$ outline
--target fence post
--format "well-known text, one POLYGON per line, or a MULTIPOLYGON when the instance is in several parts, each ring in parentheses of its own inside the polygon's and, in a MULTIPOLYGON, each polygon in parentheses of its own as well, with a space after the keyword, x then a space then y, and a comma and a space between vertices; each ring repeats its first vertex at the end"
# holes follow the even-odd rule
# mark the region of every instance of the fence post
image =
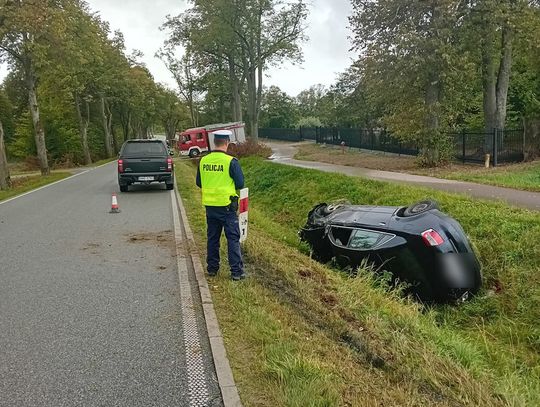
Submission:
POLYGON ((466 149, 466 138, 465 129, 462 129, 462 162, 465 163, 466 149))

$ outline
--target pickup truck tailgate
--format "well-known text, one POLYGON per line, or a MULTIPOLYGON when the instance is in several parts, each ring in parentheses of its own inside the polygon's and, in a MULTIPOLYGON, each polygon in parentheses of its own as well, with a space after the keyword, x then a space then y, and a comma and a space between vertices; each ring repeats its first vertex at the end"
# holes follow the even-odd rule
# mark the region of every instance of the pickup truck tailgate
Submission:
POLYGON ((167 159, 162 157, 148 157, 146 158, 124 158, 123 162, 124 168, 124 172, 129 173, 152 173, 163 172, 167 170, 167 159))

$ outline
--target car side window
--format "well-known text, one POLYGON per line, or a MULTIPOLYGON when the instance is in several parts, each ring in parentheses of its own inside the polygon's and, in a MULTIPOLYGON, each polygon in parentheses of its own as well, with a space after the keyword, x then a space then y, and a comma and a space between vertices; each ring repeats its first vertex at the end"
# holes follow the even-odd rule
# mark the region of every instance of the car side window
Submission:
POLYGON ((203 133, 197 133, 196 137, 198 141, 199 140, 202 140, 204 138, 203 133))
POLYGON ((353 231, 351 238, 349 242, 349 247, 355 249, 362 249, 366 250, 371 248, 375 246, 380 239, 384 236, 384 234, 376 232, 358 229, 353 231))

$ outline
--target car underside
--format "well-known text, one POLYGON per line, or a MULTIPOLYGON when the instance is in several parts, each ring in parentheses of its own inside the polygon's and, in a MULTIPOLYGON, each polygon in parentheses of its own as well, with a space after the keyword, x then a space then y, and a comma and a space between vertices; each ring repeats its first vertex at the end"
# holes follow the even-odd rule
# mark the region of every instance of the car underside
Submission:
POLYGON ((343 203, 329 205, 325 203, 317 205, 310 211, 306 225, 300 231, 300 238, 309 244, 314 258, 324 263, 334 260, 340 267, 354 271, 361 267, 370 264, 376 271, 389 271, 393 277, 394 282, 407 284, 406 292, 423 301, 430 302, 460 302, 477 293, 481 285, 480 264, 463 229, 457 221, 441 212, 434 201, 424 201, 407 207, 366 206, 343 203))

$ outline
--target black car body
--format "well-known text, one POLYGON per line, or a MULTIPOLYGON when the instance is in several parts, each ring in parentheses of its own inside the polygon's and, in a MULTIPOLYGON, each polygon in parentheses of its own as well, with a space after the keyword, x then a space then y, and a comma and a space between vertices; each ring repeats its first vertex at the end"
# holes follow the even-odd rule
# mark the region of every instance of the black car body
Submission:
POLYGON ((172 190, 174 187, 174 165, 168 149, 166 145, 162 140, 129 140, 124 143, 119 154, 118 163, 118 181, 121 192, 127 192, 129 185, 136 183, 150 184, 156 182, 166 184, 167 189, 172 190))
POLYGON ((409 207, 359 206, 346 204, 334 205, 320 204, 314 207, 309 214, 307 224, 300 230, 300 238, 311 246, 314 257, 324 263, 334 259, 341 266, 349 266, 354 269, 366 263, 373 264, 379 269, 391 272, 395 279, 409 283, 408 291, 424 301, 433 302, 445 302, 462 301, 478 291, 481 285, 480 264, 463 229, 457 221, 441 212, 433 201, 425 201, 409 207))

